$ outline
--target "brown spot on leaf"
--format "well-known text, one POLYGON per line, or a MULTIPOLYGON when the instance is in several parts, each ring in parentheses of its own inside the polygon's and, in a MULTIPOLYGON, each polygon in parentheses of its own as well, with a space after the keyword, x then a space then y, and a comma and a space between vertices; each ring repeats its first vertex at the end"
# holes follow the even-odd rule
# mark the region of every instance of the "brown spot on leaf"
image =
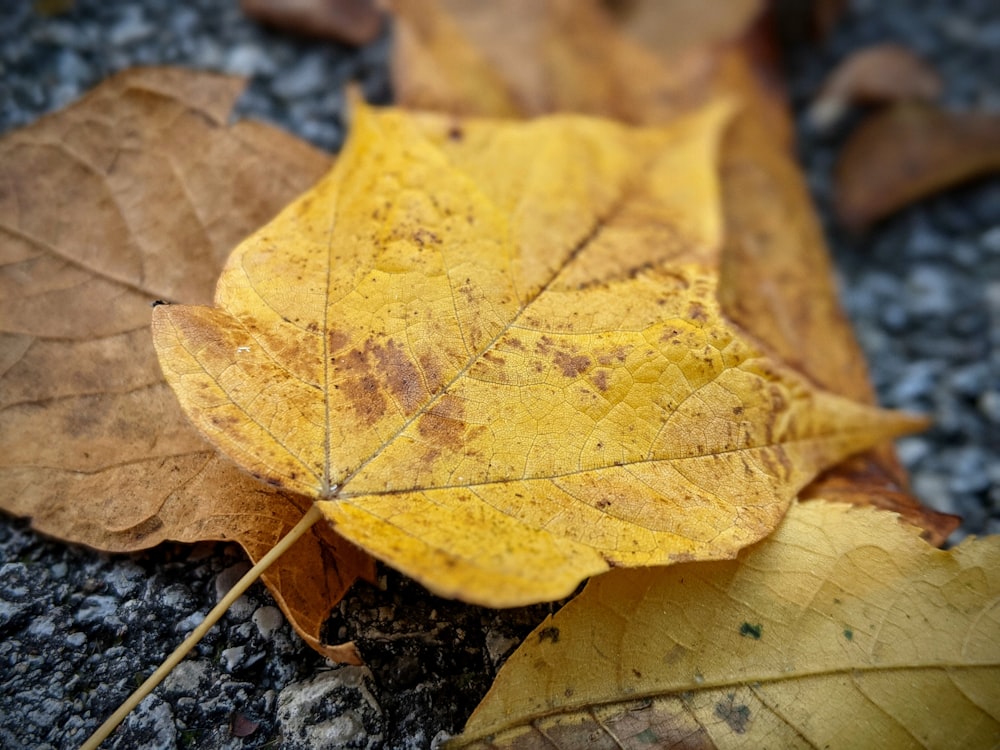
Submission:
POLYGON ((377 381, 372 375, 365 375, 360 378, 350 378, 344 381, 340 390, 344 392, 353 410, 363 425, 371 426, 386 413, 386 401, 377 381))
POLYGON ((660 341, 664 343, 680 343, 677 339, 680 335, 681 332, 675 328, 665 329, 660 337, 660 341))
POLYGON ((215 426, 224 429, 237 427, 240 423, 240 419, 234 415, 228 414, 220 414, 216 413, 209 416, 209 421, 215 426))
POLYGON ((428 442, 435 446, 455 450, 462 446, 466 430, 466 425, 464 421, 464 405, 459 398, 445 394, 434 407, 420 418, 417 425, 418 433, 428 442))
POLYGON ((420 355, 418 360, 428 387, 432 392, 438 389, 443 383, 443 377, 440 363, 437 357, 429 353, 425 353, 420 355))
POLYGON ((402 348, 397 343, 390 339, 384 347, 380 346, 373 347, 372 352, 377 360, 381 373, 384 377, 391 392, 400 402, 405 413, 412 414, 422 402, 425 395, 424 387, 418 370, 402 348))
POLYGON ((608 370, 600 369, 595 372, 593 379, 594 384, 602 391, 607 391, 608 387, 608 370))
POLYGON ((598 355, 597 359, 600 364, 607 366, 616 361, 622 364, 626 360, 628 352, 624 346, 618 346, 613 350, 604 354, 598 355))
POLYGON ((738 734, 744 734, 747 730, 751 717, 750 709, 747 705, 736 702, 735 694, 729 693, 726 698, 716 704, 714 712, 716 716, 726 722, 732 731, 738 734))
POLYGON ((421 228, 412 234, 412 238, 418 245, 422 247, 426 244, 441 244, 441 237, 431 231, 421 228))
POLYGON ((790 478, 793 474, 793 467, 785 449, 782 445, 775 445, 773 452, 777 459, 783 470, 783 477, 790 478))
POLYGON ((553 357, 554 362, 559 368, 564 376, 569 377, 576 377, 580 375, 588 369, 592 362, 590 358, 585 355, 573 355, 569 353, 560 351, 555 353, 553 357))
MULTIPOLYGON (((346 346, 349 341, 349 336, 345 333, 335 329, 331 329, 328 334, 328 352, 336 352, 341 350, 346 346)), ((313 330, 311 327, 309 330, 313 330)))
POLYGON ((692 302, 688 309, 688 318, 695 321, 702 322, 706 321, 708 318, 707 312, 702 304, 698 302, 692 302))
POLYGON ((538 631, 538 638, 540 643, 547 640, 554 644, 559 642, 560 636, 560 631, 558 627, 546 627, 538 631))
POLYGON ((787 402, 781 389, 773 385, 770 389, 770 396, 772 411, 775 413, 781 413, 787 410, 787 402))
POLYGON ((617 568, 622 566, 622 563, 614 558, 607 554, 602 552, 601 555, 608 567, 612 569, 617 568))
POLYGON ((554 342, 549 336, 542 336, 536 344, 535 347, 536 352, 540 354, 547 354, 552 348, 554 342))

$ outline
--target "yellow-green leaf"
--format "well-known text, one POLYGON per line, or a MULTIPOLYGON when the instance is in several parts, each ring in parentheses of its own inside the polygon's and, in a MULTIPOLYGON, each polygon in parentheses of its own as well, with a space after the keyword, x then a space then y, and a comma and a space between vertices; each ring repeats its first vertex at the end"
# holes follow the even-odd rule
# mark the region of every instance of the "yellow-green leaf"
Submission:
POLYGON ((900 524, 893 513, 819 501, 793 505, 774 534, 732 560, 610 572, 591 581, 581 595, 538 627, 511 658, 453 746, 476 748, 726 748, 993 747, 1000 733, 1000 536, 968 541, 946 553, 921 541, 916 528, 900 524))
POLYGON ((819 390, 763 353, 722 318, 716 300, 720 215, 715 160, 728 107, 719 104, 661 129, 636 129, 577 115, 528 122, 471 121, 360 108, 338 165, 317 186, 234 251, 218 283, 214 307, 161 306, 154 315, 154 338, 165 374, 189 416, 211 441, 248 471, 275 486, 316 498, 339 533, 438 592, 498 607, 566 596, 584 577, 615 567, 726 557, 771 531, 798 490, 824 467, 916 423, 819 390))

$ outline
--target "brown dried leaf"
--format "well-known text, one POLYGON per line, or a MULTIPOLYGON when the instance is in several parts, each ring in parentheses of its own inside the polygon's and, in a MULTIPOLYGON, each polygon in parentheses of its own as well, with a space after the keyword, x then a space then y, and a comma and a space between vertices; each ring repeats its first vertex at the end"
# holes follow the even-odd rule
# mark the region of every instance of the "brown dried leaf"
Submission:
POLYGON ((675 57, 668 72, 653 55, 616 30, 603 7, 595 0, 514 0, 502 3, 485 3, 474 0, 394 0, 393 6, 397 19, 397 45, 393 60, 393 78, 398 102, 409 107, 488 116, 534 116, 557 111, 594 114, 632 123, 662 122, 709 99, 703 87, 709 80, 716 62, 712 50, 702 46, 675 57))
POLYGON ((677 59, 692 48, 699 49, 715 47, 741 36, 764 9, 765 0, 727 0, 714 4, 709 11, 703 0, 639 0, 631 10, 621 28, 633 39, 646 48, 654 51, 666 58, 677 59))
POLYGON ((887 444, 875 450, 848 459, 820 476, 800 493, 800 500, 825 500, 848 503, 858 506, 870 506, 898 513, 902 520, 921 529, 923 537, 933 546, 941 546, 960 524, 961 517, 936 511, 923 505, 910 493, 908 479, 891 446, 887 444))
MULTIPOLYGON (((0 504, 4 511, 31 518, 38 531, 108 551, 131 551, 166 541, 237 540, 256 561, 302 517, 302 500, 259 485, 216 454, 187 422, 159 371, 149 331, 151 299, 208 299, 230 246, 269 218, 329 165, 329 157, 278 130, 251 121, 226 126, 229 109, 244 86, 239 79, 176 70, 150 69, 127 72, 104 83, 80 102, 0 140, 0 504)), ((316 527, 263 577, 297 630, 314 648, 334 658, 357 659, 352 648, 326 648, 317 640, 325 615, 357 576, 371 576, 372 562, 326 528, 316 527)))
POLYGON ((905 100, 934 100, 940 95, 943 84, 937 72, 908 48, 894 43, 883 43, 859 50, 848 57, 830 73, 807 116, 816 128, 829 128, 842 116, 850 104, 857 102, 881 102, 905 100))
MULTIPOLYGON (((769 349, 822 387, 864 402, 875 403, 862 351, 840 306, 831 263, 807 187, 788 145, 774 134, 783 130, 772 123, 788 117, 760 85, 742 55, 730 54, 722 67, 721 86, 731 95, 740 95, 745 104, 723 143, 721 177, 726 224, 719 296, 725 315, 754 335, 769 349)), ((926 507, 908 491, 908 484, 891 446, 887 444, 824 473, 802 493, 804 497, 830 496, 860 505, 874 505, 899 512, 903 518, 921 527, 933 542, 940 545, 957 524, 959 519, 926 507)))
POLYGON ((1000 114, 980 112, 952 113, 927 104, 903 102, 872 116, 852 136, 840 156, 835 173, 836 210, 841 220, 851 228, 862 229, 910 203, 964 181, 1000 170, 1000 114))
POLYGON ((353 45, 362 45, 372 41, 380 34, 385 24, 385 17, 376 7, 374 0, 241 0, 241 9, 249 16, 260 22, 283 30, 310 36, 330 39, 353 45))

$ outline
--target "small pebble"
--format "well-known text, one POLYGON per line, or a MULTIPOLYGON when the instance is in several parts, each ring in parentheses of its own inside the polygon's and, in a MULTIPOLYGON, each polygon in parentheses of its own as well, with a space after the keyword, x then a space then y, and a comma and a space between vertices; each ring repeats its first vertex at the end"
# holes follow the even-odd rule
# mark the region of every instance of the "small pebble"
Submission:
POLYGON ((269 639, 273 633, 281 628, 285 621, 284 616, 278 608, 273 606, 265 606, 257 609, 252 616, 252 620, 262 637, 269 639))

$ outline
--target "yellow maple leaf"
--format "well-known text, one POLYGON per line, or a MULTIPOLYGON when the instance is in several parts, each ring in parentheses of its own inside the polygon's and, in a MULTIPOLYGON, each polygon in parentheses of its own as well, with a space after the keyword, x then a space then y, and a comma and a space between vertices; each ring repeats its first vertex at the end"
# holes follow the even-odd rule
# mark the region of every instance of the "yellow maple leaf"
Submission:
POLYGON ((257 477, 275 486, 313 497, 339 533, 441 594, 498 607, 552 599, 568 594, 584 578, 611 568, 730 556, 773 530, 795 493, 824 467, 916 424, 817 389, 791 370, 770 359, 722 318, 716 300, 720 214, 715 159, 728 107, 715 105, 661 129, 634 129, 599 119, 565 115, 525 123, 465 120, 359 107, 344 151, 329 176, 234 251, 218 283, 214 307, 163 306, 154 313, 154 339, 166 377, 191 419, 223 452, 257 477))

